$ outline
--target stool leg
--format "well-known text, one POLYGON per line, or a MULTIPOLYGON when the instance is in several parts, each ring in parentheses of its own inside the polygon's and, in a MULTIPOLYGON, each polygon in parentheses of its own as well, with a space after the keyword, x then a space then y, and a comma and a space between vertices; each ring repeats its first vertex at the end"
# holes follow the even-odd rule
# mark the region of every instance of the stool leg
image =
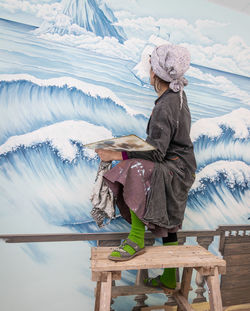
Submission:
POLYGON ((223 310, 222 303, 220 288, 220 284, 219 277, 218 269, 217 266, 214 270, 214 275, 212 276, 207 276, 206 279, 209 291, 209 295, 210 311, 221 311, 223 310))
POLYGON ((96 292, 95 303, 95 307, 94 311, 99 311, 100 309, 100 299, 101 285, 101 281, 98 281, 97 283, 96 292))
POLYGON ((100 299, 100 303, 101 311, 110 311, 111 303, 111 299, 112 281, 112 272, 108 272, 107 275, 107 281, 105 282, 101 282, 100 299))
MULTIPOLYGON (((188 295, 190 290, 190 285, 192 277, 192 273, 193 269, 194 268, 187 267, 183 268, 183 271, 181 285, 180 293, 186 300, 188 299, 188 295)), ((182 311, 183 309, 182 307, 178 305, 177 311, 182 311)))

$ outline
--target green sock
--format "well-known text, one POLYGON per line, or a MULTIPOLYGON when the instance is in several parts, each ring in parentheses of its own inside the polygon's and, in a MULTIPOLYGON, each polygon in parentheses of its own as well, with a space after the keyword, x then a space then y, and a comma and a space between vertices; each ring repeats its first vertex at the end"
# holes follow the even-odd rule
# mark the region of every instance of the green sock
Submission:
MULTIPOLYGON (((160 280, 162 284, 168 288, 174 289, 175 287, 176 289, 176 268, 165 268, 162 275, 160 276, 160 280)), ((174 245, 178 245, 178 241, 174 242, 170 242, 162 244, 165 246, 174 245)), ((157 286, 159 285, 157 279, 153 279, 151 282, 152 286, 158 287, 157 286)), ((146 278, 145 283, 147 283, 147 279, 146 278)))
MULTIPOLYGON (((128 237, 131 241, 135 242, 140 248, 143 248, 144 246, 144 240, 145 226, 144 224, 137 216, 132 210, 130 210, 131 218, 131 230, 128 237)), ((126 245, 122 248, 125 250, 130 254, 133 255, 135 252, 135 250, 131 247, 128 245, 126 245)), ((121 256, 120 252, 115 251, 111 253, 111 256, 116 257, 121 257, 121 256)))
MULTIPOLYGON (((170 288, 176 288, 176 268, 165 268, 163 273, 160 278, 161 282, 167 287, 170 288)), ((165 246, 172 245, 178 245, 178 241, 174 242, 170 242, 162 244, 165 246)))

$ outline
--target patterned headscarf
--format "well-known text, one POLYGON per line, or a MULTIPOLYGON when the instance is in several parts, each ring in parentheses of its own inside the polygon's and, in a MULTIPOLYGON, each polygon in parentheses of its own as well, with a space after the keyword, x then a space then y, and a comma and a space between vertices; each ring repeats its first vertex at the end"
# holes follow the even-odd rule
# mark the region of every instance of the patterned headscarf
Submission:
POLYGON ((168 44, 164 44, 155 48, 151 56, 151 66, 153 71, 158 77, 167 82, 170 82, 169 88, 176 92, 181 91, 181 97, 182 95, 182 91, 184 87, 189 83, 184 77, 184 73, 188 70, 190 63, 190 54, 188 50, 184 47, 177 45, 168 44))

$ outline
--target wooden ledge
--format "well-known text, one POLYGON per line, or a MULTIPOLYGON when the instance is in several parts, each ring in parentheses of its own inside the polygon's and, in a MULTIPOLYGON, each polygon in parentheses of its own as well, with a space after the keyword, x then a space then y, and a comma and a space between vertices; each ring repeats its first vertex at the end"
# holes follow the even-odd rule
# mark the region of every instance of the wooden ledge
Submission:
MULTIPOLYGON (((112 297, 115 298, 119 296, 142 295, 140 294, 150 294, 161 293, 167 295, 172 295, 180 290, 180 283, 177 283, 177 288, 173 290, 170 289, 156 288, 151 287, 143 285, 120 286, 112 286, 112 297)), ((192 290, 191 286, 190 289, 191 290, 192 290)))
POLYGON ((110 247, 92 247, 91 252, 91 269, 96 272, 132 270, 145 269, 168 268, 190 267, 199 269, 205 275, 213 275, 213 269, 218 266, 219 272, 224 272, 226 265, 226 261, 214 255, 204 248, 198 245, 193 246, 191 245, 180 245, 178 246, 148 246, 145 253, 134 258, 128 261, 121 261, 119 262, 111 261, 107 258, 114 248, 110 247))

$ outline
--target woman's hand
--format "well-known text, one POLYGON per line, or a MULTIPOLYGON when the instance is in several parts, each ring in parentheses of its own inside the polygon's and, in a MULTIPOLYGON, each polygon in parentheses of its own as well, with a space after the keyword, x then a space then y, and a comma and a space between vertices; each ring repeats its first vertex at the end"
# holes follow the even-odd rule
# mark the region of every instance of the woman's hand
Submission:
POLYGON ((105 162, 110 161, 116 160, 118 161, 123 160, 122 156, 122 152, 106 150, 104 149, 96 149, 95 151, 98 155, 102 161, 107 161, 105 162))

